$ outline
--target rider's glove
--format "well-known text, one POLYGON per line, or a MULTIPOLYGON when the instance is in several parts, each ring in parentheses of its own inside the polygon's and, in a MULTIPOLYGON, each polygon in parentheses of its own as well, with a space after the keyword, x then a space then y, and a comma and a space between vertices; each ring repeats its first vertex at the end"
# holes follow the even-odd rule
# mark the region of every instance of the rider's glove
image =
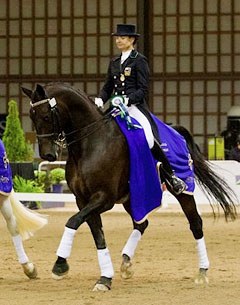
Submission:
POLYGON ((103 108, 103 103, 104 105, 102 98, 100 98, 96 97, 94 101, 95 105, 100 108, 100 107, 103 108))
POLYGON ((129 99, 128 97, 124 97, 124 103, 126 106, 130 106, 129 99))

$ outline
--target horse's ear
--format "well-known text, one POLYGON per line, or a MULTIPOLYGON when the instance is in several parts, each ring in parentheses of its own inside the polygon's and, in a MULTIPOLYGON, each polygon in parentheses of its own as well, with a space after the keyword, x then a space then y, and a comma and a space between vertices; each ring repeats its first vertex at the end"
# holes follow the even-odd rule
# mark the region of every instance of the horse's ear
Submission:
POLYGON ((37 97, 46 98, 47 97, 46 93, 43 87, 43 85, 42 87, 39 83, 38 85, 37 83, 35 93, 39 96, 37 97))
POLYGON ((32 96, 33 91, 29 89, 22 87, 21 88, 24 94, 30 98, 31 100, 32 96))

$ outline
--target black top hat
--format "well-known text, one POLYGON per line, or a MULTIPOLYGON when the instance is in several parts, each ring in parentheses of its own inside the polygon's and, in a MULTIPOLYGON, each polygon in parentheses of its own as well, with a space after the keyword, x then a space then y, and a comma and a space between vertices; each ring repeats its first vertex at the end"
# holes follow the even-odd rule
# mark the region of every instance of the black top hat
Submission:
POLYGON ((136 34, 135 25, 131 24, 130 24, 117 24, 117 31, 114 33, 112 33, 112 36, 135 36, 137 37, 141 35, 137 33, 136 34))

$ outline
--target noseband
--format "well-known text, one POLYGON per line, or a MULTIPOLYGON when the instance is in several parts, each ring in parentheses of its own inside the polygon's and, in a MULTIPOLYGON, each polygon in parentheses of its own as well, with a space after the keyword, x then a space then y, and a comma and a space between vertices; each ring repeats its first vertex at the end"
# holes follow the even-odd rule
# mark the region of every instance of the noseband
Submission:
POLYGON ((49 98, 34 103, 30 102, 30 107, 31 105, 32 109, 43 104, 48 103, 50 107, 51 111, 51 115, 53 123, 53 131, 52 133, 44 134, 36 134, 37 138, 53 138, 54 142, 59 146, 64 146, 63 142, 65 141, 65 136, 63 132, 62 131, 59 117, 59 113, 57 107, 57 103, 55 98, 49 98))

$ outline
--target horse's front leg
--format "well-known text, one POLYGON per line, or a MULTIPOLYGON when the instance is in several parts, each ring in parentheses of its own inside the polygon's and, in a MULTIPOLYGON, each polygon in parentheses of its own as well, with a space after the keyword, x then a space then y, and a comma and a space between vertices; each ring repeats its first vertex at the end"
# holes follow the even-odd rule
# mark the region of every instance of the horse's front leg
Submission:
POLYGON ((209 262, 203 231, 202 224, 202 220, 197 210, 196 203, 194 197, 190 195, 185 194, 181 194, 177 196, 176 197, 180 203, 183 210, 188 220, 190 225, 190 229, 196 241, 197 250, 199 262, 199 272, 197 278, 195 279, 195 283, 197 284, 201 284, 208 283, 207 272, 209 268, 210 263, 209 262))
POLYGON ((32 262, 30 262, 28 257, 24 249, 23 244, 22 238, 19 233, 18 230, 17 226, 16 219, 13 213, 12 207, 10 202, 9 197, 1 195, 0 196, 0 205, 2 214, 7 224, 7 227, 12 237, 13 244, 18 258, 19 263, 22 265, 24 273, 31 279, 35 279, 37 276, 37 272, 36 268, 32 262))
POLYGON ((110 253, 107 247, 106 243, 102 226, 101 216, 100 215, 95 213, 87 220, 87 222, 89 226, 92 233, 97 250, 98 261, 101 273, 101 277, 100 278, 96 283, 93 289, 93 291, 107 291, 111 289, 112 279, 114 275, 114 271, 110 255, 110 253))
MULTIPOLYGON (((142 224, 138 224, 131 218, 133 223, 133 230, 128 239, 122 251, 122 263, 120 268, 121 276, 124 279, 131 279, 134 273, 132 266, 132 260, 134 256, 137 246, 144 232, 148 225, 148 220, 145 220, 142 224)), ((130 204, 128 202, 123 205, 125 209, 128 213, 131 216, 130 204)))
POLYGON ((52 272, 52 277, 57 280, 61 279, 67 274, 69 270, 69 266, 67 262, 67 258, 70 257, 71 252, 75 234, 80 225, 86 221, 92 221, 88 220, 95 215, 95 211, 101 210, 102 211, 108 210, 110 208, 103 202, 107 202, 105 194, 102 192, 98 192, 92 197, 88 204, 77 213, 70 218, 66 223, 63 235, 56 253, 58 257, 53 267, 52 272))

